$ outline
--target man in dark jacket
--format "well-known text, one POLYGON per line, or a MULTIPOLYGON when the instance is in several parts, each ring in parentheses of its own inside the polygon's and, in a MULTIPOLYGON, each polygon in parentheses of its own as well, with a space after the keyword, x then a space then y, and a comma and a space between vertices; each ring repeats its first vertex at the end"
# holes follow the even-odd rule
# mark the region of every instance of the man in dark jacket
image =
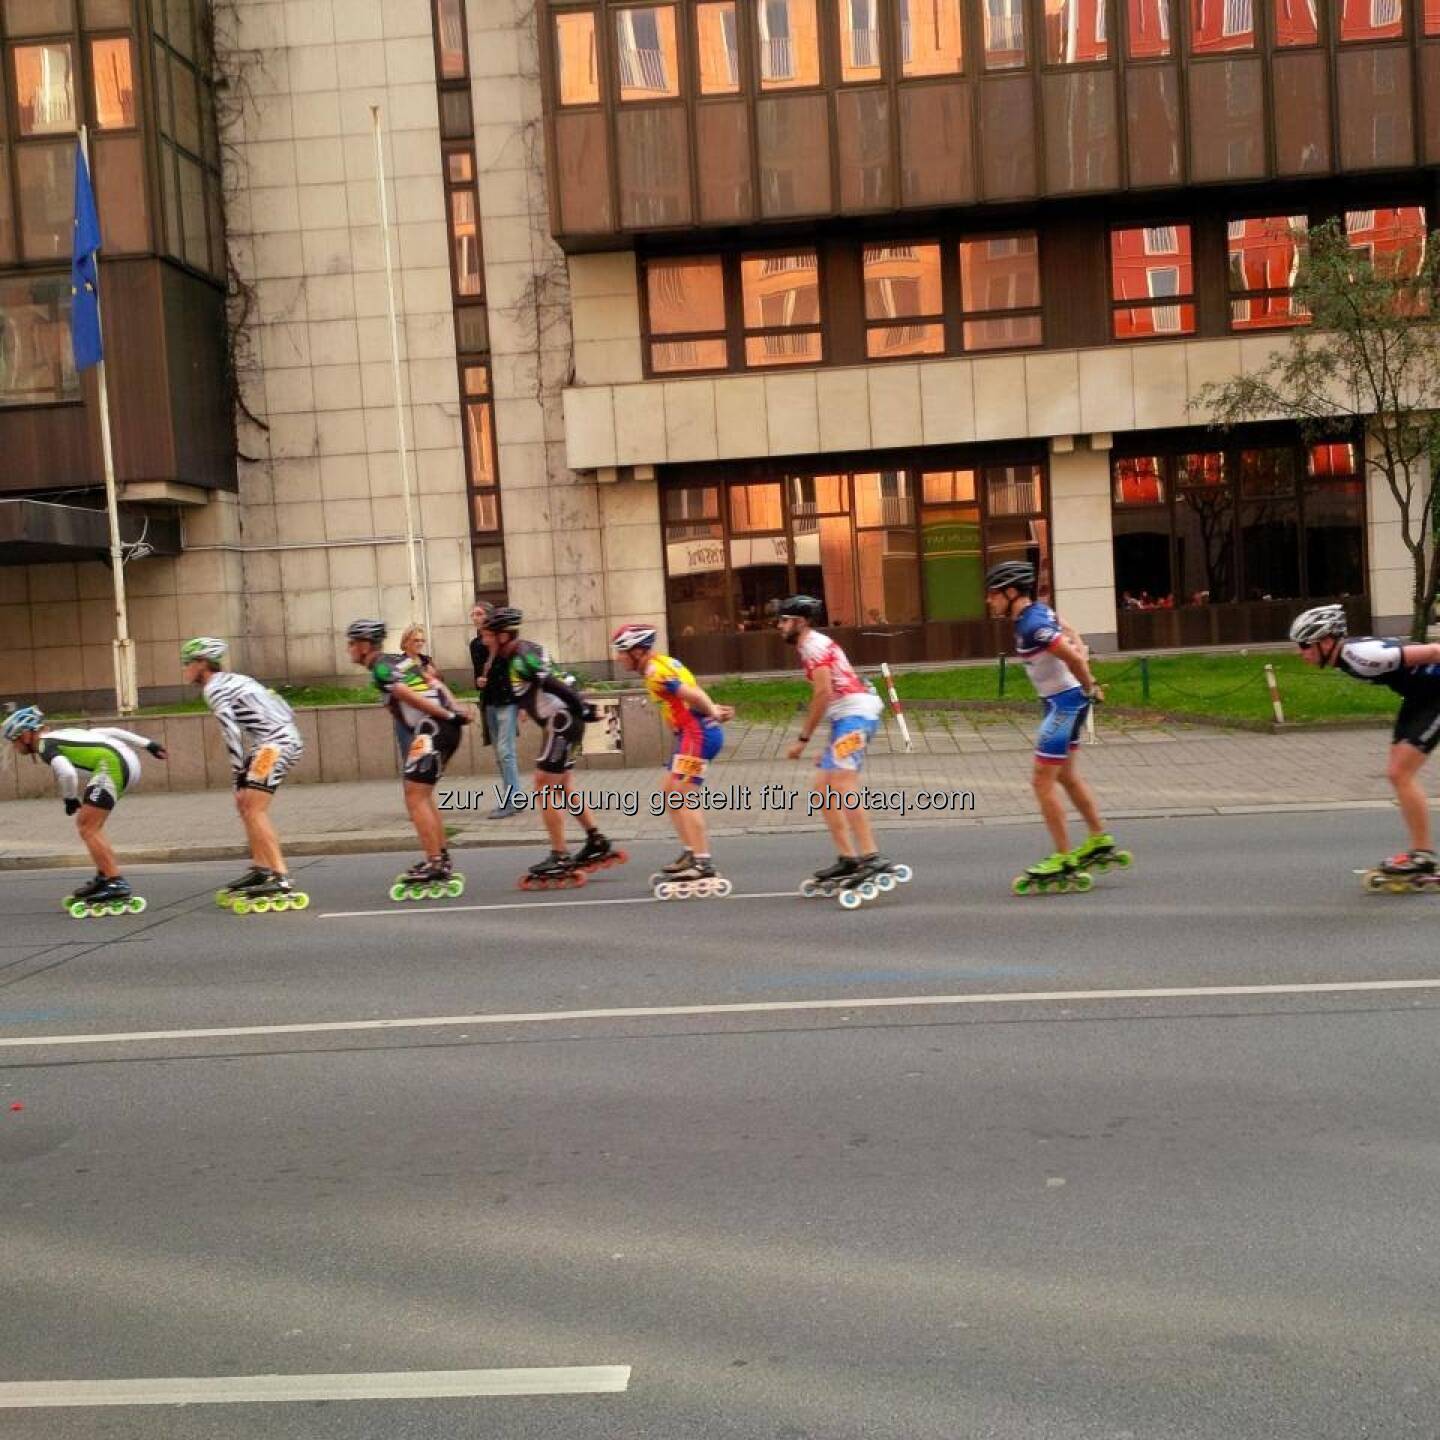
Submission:
POLYGON ((477 601, 472 610, 472 621, 477 633, 469 643, 476 686, 480 696, 484 743, 494 745, 500 777, 500 803, 487 818, 498 819, 518 813, 519 806, 507 801, 519 793, 520 784, 516 752, 518 721, 518 706, 511 686, 508 664, 494 663, 496 640, 494 633, 482 628, 495 607, 487 602, 477 601))

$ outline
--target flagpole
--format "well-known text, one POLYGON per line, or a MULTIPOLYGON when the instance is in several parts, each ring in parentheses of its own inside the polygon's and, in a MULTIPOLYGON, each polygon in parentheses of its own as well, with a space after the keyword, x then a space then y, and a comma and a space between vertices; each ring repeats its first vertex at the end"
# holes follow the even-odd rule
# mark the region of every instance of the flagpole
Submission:
POLYGON ((392 260, 380 106, 371 106, 376 156, 376 174, 385 267, 398 450, 405 515, 407 557, 409 561, 410 608, 409 622, 420 620, 424 625, 428 640, 433 648, 434 638, 430 623, 428 586, 421 587, 417 565, 415 521, 401 385, 396 298, 392 260))
MULTIPOLYGON (((101 358, 96 366, 102 455, 109 525, 110 557, 114 595, 116 637, 112 644, 117 710, 120 715, 129 715, 139 706, 134 645, 129 633, 123 553, 121 544, 106 370, 103 354, 103 326, 99 313, 98 264, 97 260, 96 309, 97 330, 101 336, 101 358)), ((87 172, 91 169, 87 127, 82 125, 79 131, 81 151, 87 172)))

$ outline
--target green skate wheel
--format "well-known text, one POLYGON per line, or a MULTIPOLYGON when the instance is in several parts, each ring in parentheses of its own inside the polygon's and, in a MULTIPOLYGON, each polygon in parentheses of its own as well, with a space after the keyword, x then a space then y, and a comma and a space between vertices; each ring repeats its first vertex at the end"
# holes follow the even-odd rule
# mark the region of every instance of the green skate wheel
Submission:
POLYGON ((840 906, 848 910, 859 908, 863 903, 863 898, 859 888, 842 890, 837 894, 840 906))
POLYGON ((291 905, 290 898, 283 895, 274 898, 271 903, 269 908, 275 912, 284 912, 289 910, 291 905))
POLYGON ((232 914, 241 915, 246 915, 250 913, 252 909, 252 902, 243 897, 236 897, 233 901, 231 907, 232 914))
POLYGON ((427 898, 435 899, 444 898, 447 892, 448 886, 446 882, 433 882, 426 887, 425 896, 427 898))
POLYGON ((304 910, 308 908, 310 903, 310 898, 308 894, 304 892, 294 892, 290 898, 291 908, 295 910, 304 910))
POLYGON ((1031 893, 1031 883, 1027 876, 1018 876, 1012 881, 1011 888, 1013 893, 1017 896, 1025 896, 1031 893))
POLYGON ((1133 854, 1125 850, 1120 850, 1115 852, 1112 862, 1116 867, 1123 869, 1129 868, 1133 863, 1133 854))
POLYGON ((121 916, 128 912, 128 900, 119 900, 108 902, 105 908, 107 914, 111 916, 121 916))
POLYGON ((233 897, 230 891, 226 889, 222 889, 215 892, 214 898, 217 905, 222 908, 228 908, 232 902, 233 897))
POLYGON ((106 907, 104 903, 93 903, 87 906, 87 914, 89 918, 102 918, 106 913, 106 907))
POLYGON ((464 893, 465 881, 463 876, 451 877, 446 886, 446 894, 451 898, 458 898, 464 893))
POLYGON ((72 900, 65 903, 65 908, 70 915, 74 918, 84 918, 88 912, 88 907, 87 903, 81 900, 72 900))
POLYGON ((1093 888, 1094 882, 1093 876, 1087 872, 1077 872, 1073 879, 1073 889, 1080 893, 1088 892, 1093 888))
POLYGON ((128 902, 128 909, 130 913, 138 914, 144 912, 148 903, 144 897, 134 896, 128 902))
POLYGON ((389 893, 389 897, 392 901, 401 902, 407 898, 407 887, 403 882, 397 881, 390 888, 389 893))

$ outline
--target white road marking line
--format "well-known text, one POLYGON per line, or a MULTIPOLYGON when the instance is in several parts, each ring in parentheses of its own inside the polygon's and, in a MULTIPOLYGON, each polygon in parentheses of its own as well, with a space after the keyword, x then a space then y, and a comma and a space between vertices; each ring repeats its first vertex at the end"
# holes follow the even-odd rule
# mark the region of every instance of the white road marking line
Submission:
MULTIPOLYGON (((689 903, 678 901, 661 901, 652 895, 630 897, 604 898, 589 898, 581 900, 540 900, 463 905, 423 905, 413 902, 396 902, 386 909, 340 912, 321 912, 317 919, 370 918, 431 913, 467 913, 541 907, 552 908, 569 908, 587 906, 689 903)), ((724 899, 735 900, 782 898, 802 898, 798 888, 782 892, 734 893, 724 899)))
POLYGON ((34 1408, 374 1400, 581 1394, 626 1391, 631 1373, 630 1366, 590 1366, 360 1374, 270 1375, 203 1378, 26 1382, 0 1384, 0 1408, 34 1408))
POLYGON ((647 1018, 671 1018, 834 1011, 861 1011, 896 1008, 931 1008, 994 1004, 1064 1004, 1094 1001, 1145 1000, 1440 990, 1440 978, 1225 986, 915 995, 892 997, 795 1000, 462 1015, 182 1029, 144 1032, 13 1037, 0 1037, 0 1048, 28 1048, 325 1033, 577 1022, 647 1018))

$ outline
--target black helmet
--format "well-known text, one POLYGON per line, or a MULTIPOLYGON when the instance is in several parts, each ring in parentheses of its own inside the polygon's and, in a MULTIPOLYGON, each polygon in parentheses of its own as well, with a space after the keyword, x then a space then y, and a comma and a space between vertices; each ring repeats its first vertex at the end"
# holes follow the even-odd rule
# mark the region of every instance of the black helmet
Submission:
POLYGON ((823 602, 813 597, 804 595, 794 595, 780 602, 776 618, 791 617, 801 618, 812 623, 818 620, 823 611, 823 602))
POLYGON ((518 632, 523 620, 523 613, 520 609, 512 607, 500 607, 493 609, 483 622, 483 629, 494 632, 518 632))
POLYGON ((377 645, 383 642, 387 633, 387 626, 383 620, 361 619, 352 622, 346 627, 346 640, 363 640, 377 645))
POLYGON ((987 574, 985 584, 986 592, 1001 591, 1012 587, 1024 591, 1033 593, 1036 583, 1036 575, 1034 567, 1027 561, 1004 561, 993 566, 987 574))

